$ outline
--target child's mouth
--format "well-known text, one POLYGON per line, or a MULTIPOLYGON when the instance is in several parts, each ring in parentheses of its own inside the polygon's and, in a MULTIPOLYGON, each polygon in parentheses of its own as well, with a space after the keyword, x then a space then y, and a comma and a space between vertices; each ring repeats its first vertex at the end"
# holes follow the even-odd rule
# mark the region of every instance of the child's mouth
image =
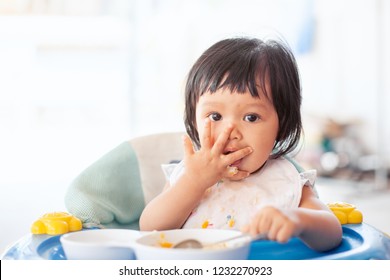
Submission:
POLYGON ((241 163, 242 159, 240 159, 236 161, 229 165, 232 167, 238 167, 241 163))
MULTIPOLYGON (((241 163, 243 159, 243 158, 237 160, 236 161, 229 165, 229 166, 234 167, 239 167, 239 166, 241 163)), ((236 152, 232 150, 228 150, 226 151, 222 154, 226 155, 236 152)))

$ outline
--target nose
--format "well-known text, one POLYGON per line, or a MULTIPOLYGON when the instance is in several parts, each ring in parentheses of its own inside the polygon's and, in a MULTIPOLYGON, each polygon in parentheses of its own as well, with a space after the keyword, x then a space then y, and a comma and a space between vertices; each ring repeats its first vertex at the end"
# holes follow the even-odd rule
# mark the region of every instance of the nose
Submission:
POLYGON ((231 122, 232 130, 230 134, 229 139, 230 140, 238 140, 242 139, 242 136, 240 128, 238 124, 232 123, 231 122))

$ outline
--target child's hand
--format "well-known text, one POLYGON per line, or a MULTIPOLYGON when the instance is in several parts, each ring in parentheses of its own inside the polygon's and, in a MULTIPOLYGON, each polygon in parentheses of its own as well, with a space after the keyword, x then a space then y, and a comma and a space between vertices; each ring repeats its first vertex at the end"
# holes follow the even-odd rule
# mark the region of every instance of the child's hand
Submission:
POLYGON ((197 182, 204 191, 219 181, 223 178, 228 178, 234 180, 239 180, 249 176, 249 172, 241 170, 234 170, 237 172, 231 172, 229 166, 238 160, 248 155, 252 152, 252 148, 247 147, 225 155, 224 150, 232 130, 232 126, 227 127, 218 137, 214 143, 211 136, 211 127, 210 120, 206 118, 203 137, 200 140, 201 146, 200 150, 194 151, 191 141, 188 136, 184 136, 184 158, 185 174, 197 182))
POLYGON ((268 206, 263 208, 260 212, 255 215, 250 224, 246 225, 241 231, 246 232, 252 235, 256 235, 260 233, 266 233, 269 240, 272 240, 284 243, 288 241, 291 237, 299 235, 302 231, 301 224, 295 210, 293 209, 284 209, 276 208, 272 206, 268 206))

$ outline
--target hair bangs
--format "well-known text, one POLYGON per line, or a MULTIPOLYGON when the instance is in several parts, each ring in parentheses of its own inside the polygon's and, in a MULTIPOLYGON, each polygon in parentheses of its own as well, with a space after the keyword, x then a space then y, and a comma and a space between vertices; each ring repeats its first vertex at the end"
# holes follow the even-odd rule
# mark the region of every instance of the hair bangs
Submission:
POLYGON ((241 57, 239 56, 226 59, 232 62, 226 65, 219 65, 219 67, 214 66, 210 69, 203 72, 203 76, 201 79, 199 90, 199 96, 200 96, 207 92, 214 93, 220 89, 226 88, 233 92, 242 94, 249 91, 252 97, 259 98, 263 95, 272 101, 271 96, 267 91, 266 82, 268 78, 268 66, 265 59, 261 59, 257 53, 252 52, 251 56, 248 61, 247 57, 241 57))

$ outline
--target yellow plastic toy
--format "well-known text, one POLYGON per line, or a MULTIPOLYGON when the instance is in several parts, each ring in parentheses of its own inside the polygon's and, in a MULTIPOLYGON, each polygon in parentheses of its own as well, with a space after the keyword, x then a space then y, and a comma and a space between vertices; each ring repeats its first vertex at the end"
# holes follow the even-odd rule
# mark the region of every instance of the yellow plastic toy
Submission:
POLYGON ((337 202, 333 203, 328 203, 327 205, 330 209, 335 215, 337 217, 341 224, 357 224, 362 223, 363 219, 363 216, 361 211, 357 209, 354 205, 348 203, 342 202, 337 202))
POLYGON ((70 214, 65 212, 53 212, 45 214, 39 219, 32 224, 31 229, 32 234, 40 234, 57 235, 67 233, 67 232, 78 231, 82 229, 82 224, 81 220, 70 214))

